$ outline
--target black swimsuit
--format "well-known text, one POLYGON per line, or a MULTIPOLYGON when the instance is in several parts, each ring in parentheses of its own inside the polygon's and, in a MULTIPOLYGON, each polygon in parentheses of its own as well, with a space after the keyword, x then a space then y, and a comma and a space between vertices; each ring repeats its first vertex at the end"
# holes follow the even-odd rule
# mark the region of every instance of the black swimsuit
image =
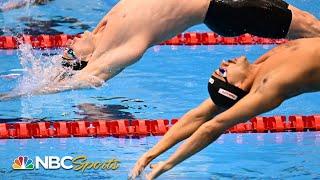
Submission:
POLYGON ((288 8, 288 4, 281 0, 211 0, 210 5, 208 9, 204 23, 212 30, 217 33, 224 36, 236 36, 247 33, 258 36, 262 37, 273 38, 285 38, 288 32, 291 23, 292 17, 292 13, 288 8))

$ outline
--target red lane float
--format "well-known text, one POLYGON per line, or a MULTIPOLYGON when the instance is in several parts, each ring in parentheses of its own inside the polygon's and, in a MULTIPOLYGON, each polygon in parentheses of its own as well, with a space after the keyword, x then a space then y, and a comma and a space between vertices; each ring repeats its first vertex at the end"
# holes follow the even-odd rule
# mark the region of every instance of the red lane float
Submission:
MULTIPOLYGON (((249 34, 245 34, 237 37, 222 37, 215 33, 209 32, 202 33, 190 32, 180 34, 164 42, 160 43, 160 45, 185 45, 189 46, 198 45, 243 45, 266 44, 280 44, 288 41, 285 39, 270 39, 253 36, 249 34)), ((31 44, 35 48, 56 48, 65 47, 69 39, 74 39, 72 38, 80 36, 78 35, 74 35, 63 34, 59 35, 40 35, 36 36, 26 35, 21 35, 17 37, 9 36, 0 36, 0 49, 16 49, 20 43, 24 43, 31 44)))
MULTIPOLYGON (((171 126, 178 122, 178 119, 166 120, 168 119, 161 119, 159 120, 104 120, 88 121, 84 120, 78 121, 66 121, 46 122, 0 123, 0 139, 16 139, 39 138, 49 138, 53 137, 55 138, 78 137, 102 137, 111 136, 121 138, 129 138, 151 136, 162 136, 168 131, 171 126)), ((285 116, 261 117, 257 117, 252 119, 245 123, 241 123, 227 130, 225 133, 261 133, 284 132, 318 131, 320 131, 320 115, 305 116, 295 115, 287 117, 285 116)))

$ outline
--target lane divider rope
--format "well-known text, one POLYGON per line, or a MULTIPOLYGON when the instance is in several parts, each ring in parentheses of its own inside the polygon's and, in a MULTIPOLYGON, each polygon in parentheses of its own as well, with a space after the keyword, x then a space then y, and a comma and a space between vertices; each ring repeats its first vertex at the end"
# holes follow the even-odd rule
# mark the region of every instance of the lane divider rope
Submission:
MULTIPOLYGON (((215 33, 209 32, 202 33, 190 32, 180 34, 158 45, 185 45, 189 46, 198 45, 243 45, 266 44, 280 44, 284 43, 288 41, 287 39, 273 39, 263 38, 246 34, 236 37, 222 37, 215 33)), ((61 35, 43 35, 33 36, 29 35, 9 36, 0 36, 0 49, 16 49, 20 43, 26 43, 30 44, 35 48, 56 48, 65 47, 68 40, 81 35, 59 34, 61 35)))
MULTIPOLYGON (((171 126, 178 122, 178 119, 166 120, 168 119, 160 119, 158 120, 102 120, 88 121, 84 120, 78 121, 64 121, 42 122, 34 122, 4 123, 0 123, 0 139, 20 139, 43 138, 55 138, 78 137, 104 137, 111 136, 121 138, 136 138, 148 136, 161 136, 165 134, 171 126)), ((303 116, 299 115, 289 116, 290 117, 283 116, 261 117, 257 117, 252 119, 246 123, 239 124, 227 130, 225 133, 262 133, 285 132, 320 131, 320 115, 303 116)))

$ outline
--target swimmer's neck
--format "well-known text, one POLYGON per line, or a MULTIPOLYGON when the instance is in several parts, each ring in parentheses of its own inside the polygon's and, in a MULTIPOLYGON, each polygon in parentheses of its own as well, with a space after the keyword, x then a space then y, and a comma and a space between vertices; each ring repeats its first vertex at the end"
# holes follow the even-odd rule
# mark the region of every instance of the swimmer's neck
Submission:
POLYGON ((98 33, 94 34, 93 33, 92 40, 94 47, 95 50, 98 45, 98 38, 101 32, 96 32, 98 33))

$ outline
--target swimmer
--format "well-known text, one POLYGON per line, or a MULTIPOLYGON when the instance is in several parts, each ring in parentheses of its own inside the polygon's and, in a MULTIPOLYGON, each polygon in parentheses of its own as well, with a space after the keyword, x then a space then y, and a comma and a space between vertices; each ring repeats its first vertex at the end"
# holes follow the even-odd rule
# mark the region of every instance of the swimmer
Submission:
POLYGON ((209 81, 208 86, 210 97, 197 107, 186 113, 165 135, 154 147, 144 154, 136 163, 131 174, 132 179, 138 176, 151 161, 181 141, 186 140, 168 159, 151 166, 152 172, 146 175, 147 179, 154 179, 203 149, 213 142, 228 129, 239 123, 243 123, 256 116, 274 109, 286 100, 304 93, 320 91, 320 38, 311 38, 292 41, 288 43, 275 48, 262 56, 254 63, 251 65, 245 57, 241 57, 230 60, 221 64, 220 68, 213 73, 209 81))
POLYGON ((313 16, 292 6, 281 0, 243 0, 239 1, 227 0, 222 1, 217 0, 122 0, 111 9, 92 32, 86 32, 80 37, 68 42, 68 47, 64 53, 64 66, 72 67, 79 72, 67 79, 73 79, 77 82, 81 82, 79 86, 73 86, 69 88, 75 89, 83 87, 100 86, 102 83, 115 76, 125 68, 138 61, 143 55, 148 48, 160 43, 184 31, 188 28, 194 25, 204 23, 212 30, 224 36, 235 36, 248 33, 264 37, 277 38, 295 38, 320 36, 320 22, 313 16))
POLYGON ((69 41, 67 47, 63 55, 63 67, 74 70, 74 72, 62 72, 48 87, 42 88, 32 94, 52 93, 67 90, 86 88, 99 87, 106 81, 115 76, 127 67, 137 62, 143 55, 147 49, 168 39, 184 31, 190 27, 202 23, 206 24, 209 28, 218 33, 225 36, 235 36, 245 33, 249 33, 263 37, 280 38, 286 37, 290 38, 311 37, 320 36, 320 23, 315 17, 308 13, 294 7, 281 0, 243 0, 239 1, 227 0, 222 1, 218 0, 123 0, 118 3, 109 11, 92 32, 87 31, 79 37, 69 41))
POLYGON ((0 12, 3 12, 15 9, 18 9, 26 6, 30 4, 31 5, 43 5, 50 1, 53 1, 51 0, 20 0, 22 1, 13 2, 9 2, 5 4, 1 7, 0 8, 0 12))

